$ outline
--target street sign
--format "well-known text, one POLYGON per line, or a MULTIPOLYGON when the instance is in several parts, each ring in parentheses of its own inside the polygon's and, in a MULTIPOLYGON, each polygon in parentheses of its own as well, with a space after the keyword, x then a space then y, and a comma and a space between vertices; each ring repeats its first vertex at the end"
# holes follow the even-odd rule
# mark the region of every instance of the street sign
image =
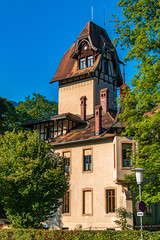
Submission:
POLYGON ((142 201, 140 201, 139 204, 139 210, 142 212, 144 212, 146 208, 146 204, 142 201))
POLYGON ((143 212, 137 212, 137 216, 143 216, 143 212))

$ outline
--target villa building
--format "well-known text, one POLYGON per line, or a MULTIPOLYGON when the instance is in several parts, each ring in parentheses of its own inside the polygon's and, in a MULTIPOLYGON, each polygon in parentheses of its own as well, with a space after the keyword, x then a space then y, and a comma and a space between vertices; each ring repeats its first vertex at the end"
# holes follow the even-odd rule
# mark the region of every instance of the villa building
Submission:
MULTIPOLYGON (((133 140, 127 137, 121 137, 120 134, 124 128, 124 123, 120 121, 118 115, 122 110, 121 106, 117 112, 117 88, 120 88, 120 94, 122 95, 122 89, 125 84, 124 80, 121 75, 119 64, 121 63, 108 35, 104 29, 92 22, 88 22, 76 41, 65 54, 62 58, 55 75, 50 83, 59 82, 58 115, 43 119, 28 122, 26 126, 36 129, 41 139, 51 143, 55 152, 60 154, 64 158, 65 164, 65 172, 70 174, 70 189, 66 193, 62 201, 62 206, 52 219, 47 220, 50 229, 73 229, 77 228, 88 229, 115 229, 118 227, 115 223, 116 217, 116 209, 120 207, 125 207, 128 213, 127 218, 127 225, 132 228, 137 220, 136 214, 133 216, 133 205, 131 192, 124 180, 124 175, 131 173, 130 169, 132 165, 130 156, 134 150, 135 145, 133 140)), ((148 223, 153 222, 152 216, 148 223)))

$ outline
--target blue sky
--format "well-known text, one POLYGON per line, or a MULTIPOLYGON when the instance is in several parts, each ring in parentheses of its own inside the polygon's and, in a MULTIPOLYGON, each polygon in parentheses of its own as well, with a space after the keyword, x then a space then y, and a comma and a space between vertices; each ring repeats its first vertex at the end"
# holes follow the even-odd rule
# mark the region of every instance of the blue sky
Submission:
MULTIPOLYGON (((76 1, 70 0, 66 1, 44 0, 1 0, 0 3, 0 65, 0 96, 7 98, 8 100, 19 101, 24 101, 25 97, 32 94, 34 92, 39 93, 47 97, 47 99, 58 101, 58 83, 49 84, 55 73, 62 57, 76 39, 91 18, 91 6, 93 6, 93 22, 103 27, 104 21, 104 5, 105 7, 105 20, 106 30, 112 41, 115 37, 113 29, 113 24, 108 22, 111 14, 117 14, 118 17, 121 17, 121 11, 117 6, 117 0, 86 0, 76 1)), ((127 63, 126 70, 126 82, 129 82, 135 72, 134 64, 132 63, 127 63)), ((127 52, 117 49, 120 60, 123 60, 127 52)))

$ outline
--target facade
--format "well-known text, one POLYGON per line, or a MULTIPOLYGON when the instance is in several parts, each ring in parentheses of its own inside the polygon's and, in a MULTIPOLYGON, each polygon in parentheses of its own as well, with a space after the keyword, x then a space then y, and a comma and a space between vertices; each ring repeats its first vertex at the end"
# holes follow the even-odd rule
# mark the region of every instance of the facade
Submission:
POLYGON ((133 214, 132 195, 127 185, 124 181, 124 174, 130 174, 131 162, 130 157, 134 150, 135 144, 133 140, 129 138, 120 136, 121 131, 125 128, 124 123, 119 121, 118 115, 122 110, 121 106, 117 112, 117 105, 116 101, 117 93, 117 88, 121 86, 120 91, 125 84, 123 80, 120 72, 118 55, 109 38, 105 30, 92 22, 88 22, 76 41, 65 54, 62 59, 55 75, 50 83, 59 82, 59 96, 58 115, 43 119, 30 121, 24 126, 35 128, 41 139, 51 143, 55 152, 60 154, 63 158, 65 163, 65 170, 66 174, 70 174, 70 189, 65 195, 62 201, 62 206, 52 219, 47 220, 50 229, 73 229, 77 228, 88 229, 116 229, 119 227, 115 224, 116 216, 116 209, 120 207, 125 207, 128 213, 127 218, 127 226, 132 228, 134 224, 138 224, 133 214))

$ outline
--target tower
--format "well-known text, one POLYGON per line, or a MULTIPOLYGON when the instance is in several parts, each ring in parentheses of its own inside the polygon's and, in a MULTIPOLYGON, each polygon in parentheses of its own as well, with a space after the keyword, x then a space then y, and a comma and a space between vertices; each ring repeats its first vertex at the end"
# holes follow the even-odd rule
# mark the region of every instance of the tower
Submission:
POLYGON ((88 22, 84 29, 78 37, 76 43, 74 43, 62 58, 58 68, 55 75, 50 83, 57 81, 59 82, 59 99, 58 114, 69 112, 76 114, 81 115, 79 106, 81 97, 85 95, 87 99, 86 114, 87 116, 94 115, 95 106, 100 104, 99 90, 107 88, 110 94, 108 105, 109 110, 117 111, 116 96, 117 98, 117 87, 120 87, 122 83, 122 79, 119 67, 119 62, 117 54, 115 48, 114 48, 108 35, 104 29, 92 22, 88 22))

